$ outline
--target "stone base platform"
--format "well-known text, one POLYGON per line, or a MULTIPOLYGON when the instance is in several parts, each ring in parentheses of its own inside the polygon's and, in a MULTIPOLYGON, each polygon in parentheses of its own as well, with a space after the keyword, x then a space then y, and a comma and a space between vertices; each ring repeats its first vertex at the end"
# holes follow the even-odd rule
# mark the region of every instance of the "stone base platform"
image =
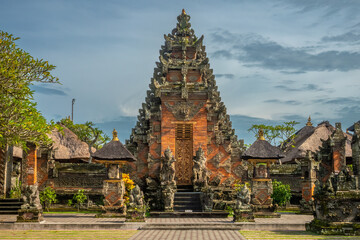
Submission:
POLYGON ((306 223, 306 230, 309 231, 324 235, 337 235, 356 236, 360 236, 360 222, 329 222, 315 219, 309 223, 306 223))
POLYGON ((119 229, 126 230, 135 229, 140 230, 144 229, 187 230, 195 229, 208 230, 220 229, 223 230, 279 230, 285 231, 290 230, 305 231, 305 223, 309 223, 313 218, 312 216, 293 214, 281 214, 281 218, 257 218, 254 222, 238 223, 234 223, 231 218, 206 218, 202 217, 174 218, 147 218, 145 223, 139 223, 125 222, 125 218, 95 218, 95 214, 44 214, 44 221, 40 223, 16 223, 16 215, 0 216, 0 230, 82 230, 86 229, 91 230, 119 229))
POLYGON ((224 211, 214 211, 210 212, 150 212, 150 216, 156 218, 227 218, 228 216, 228 212, 224 211))
POLYGON ((278 213, 272 212, 255 212, 253 213, 255 218, 279 218, 282 216, 278 213))

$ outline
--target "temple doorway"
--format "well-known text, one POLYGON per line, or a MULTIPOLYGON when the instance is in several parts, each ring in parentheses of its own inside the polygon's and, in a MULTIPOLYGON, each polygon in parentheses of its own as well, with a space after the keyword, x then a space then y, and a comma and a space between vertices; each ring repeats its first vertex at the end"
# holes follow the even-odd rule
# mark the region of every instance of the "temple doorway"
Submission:
POLYGON ((176 179, 177 185, 192 185, 193 167, 193 124, 189 123, 176 124, 176 135, 175 152, 176 164, 175 162, 176 179))

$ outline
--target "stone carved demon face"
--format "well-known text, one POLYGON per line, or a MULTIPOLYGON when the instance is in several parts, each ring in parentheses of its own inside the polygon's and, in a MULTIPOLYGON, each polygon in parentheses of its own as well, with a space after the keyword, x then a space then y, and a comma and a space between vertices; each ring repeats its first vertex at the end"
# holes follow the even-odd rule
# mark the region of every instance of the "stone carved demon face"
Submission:
POLYGON ((179 115, 184 119, 188 119, 190 114, 190 108, 188 106, 184 105, 179 109, 179 115))

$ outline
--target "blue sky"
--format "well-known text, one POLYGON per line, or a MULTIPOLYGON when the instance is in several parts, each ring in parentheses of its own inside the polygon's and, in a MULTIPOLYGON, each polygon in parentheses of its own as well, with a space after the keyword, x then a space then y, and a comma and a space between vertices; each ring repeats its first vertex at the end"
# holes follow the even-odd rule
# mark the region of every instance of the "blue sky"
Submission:
POLYGON ((47 119, 57 120, 71 114, 71 99, 75 98, 74 120, 79 123, 90 121, 98 123, 108 132, 114 127, 121 129, 120 136, 122 140, 128 137, 146 93, 159 53, 160 46, 164 44, 163 34, 169 34, 176 24, 176 19, 183 7, 191 17, 191 24, 197 36, 205 35, 204 42, 221 94, 238 136, 250 143, 254 140, 246 130, 254 123, 276 123, 289 120, 301 121, 300 127, 304 125, 308 116, 312 116, 314 124, 325 120, 342 122, 345 129, 360 118, 360 1, 322 0, 292 0, 192 1, 86 1, 82 0, 72 1, 23 0, 15 1, 0 0, 0 29, 21 38, 17 44, 35 57, 45 59, 57 66, 53 74, 59 77, 62 85, 41 84, 33 87, 38 107, 47 119))

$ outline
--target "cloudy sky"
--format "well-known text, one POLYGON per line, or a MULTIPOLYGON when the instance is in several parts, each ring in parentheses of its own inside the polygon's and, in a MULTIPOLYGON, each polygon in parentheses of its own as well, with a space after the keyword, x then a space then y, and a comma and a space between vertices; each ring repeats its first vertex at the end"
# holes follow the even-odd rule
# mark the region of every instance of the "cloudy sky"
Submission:
POLYGON ((57 66, 53 74, 59 77, 62 85, 45 84, 33 86, 39 109, 47 119, 58 120, 71 114, 71 99, 75 98, 74 120, 78 123, 89 121, 96 122, 108 132, 115 127, 119 129, 122 140, 128 137, 139 108, 144 99, 159 53, 160 46, 164 43, 163 35, 170 33, 177 23, 176 19, 183 7, 191 17, 191 24, 197 36, 205 35, 204 42, 218 86, 239 138, 243 138, 250 144, 253 140, 247 130, 254 123, 277 123, 289 120, 299 120, 301 128, 310 114, 315 125, 324 120, 343 122, 343 130, 360 118, 360 1, 322 0, 287 0, 169 1, 108 1, 83 0, 71 1, 24 0, 14 1, 0 0, 0 29, 21 38, 17 44, 35 57, 45 59, 57 66))

